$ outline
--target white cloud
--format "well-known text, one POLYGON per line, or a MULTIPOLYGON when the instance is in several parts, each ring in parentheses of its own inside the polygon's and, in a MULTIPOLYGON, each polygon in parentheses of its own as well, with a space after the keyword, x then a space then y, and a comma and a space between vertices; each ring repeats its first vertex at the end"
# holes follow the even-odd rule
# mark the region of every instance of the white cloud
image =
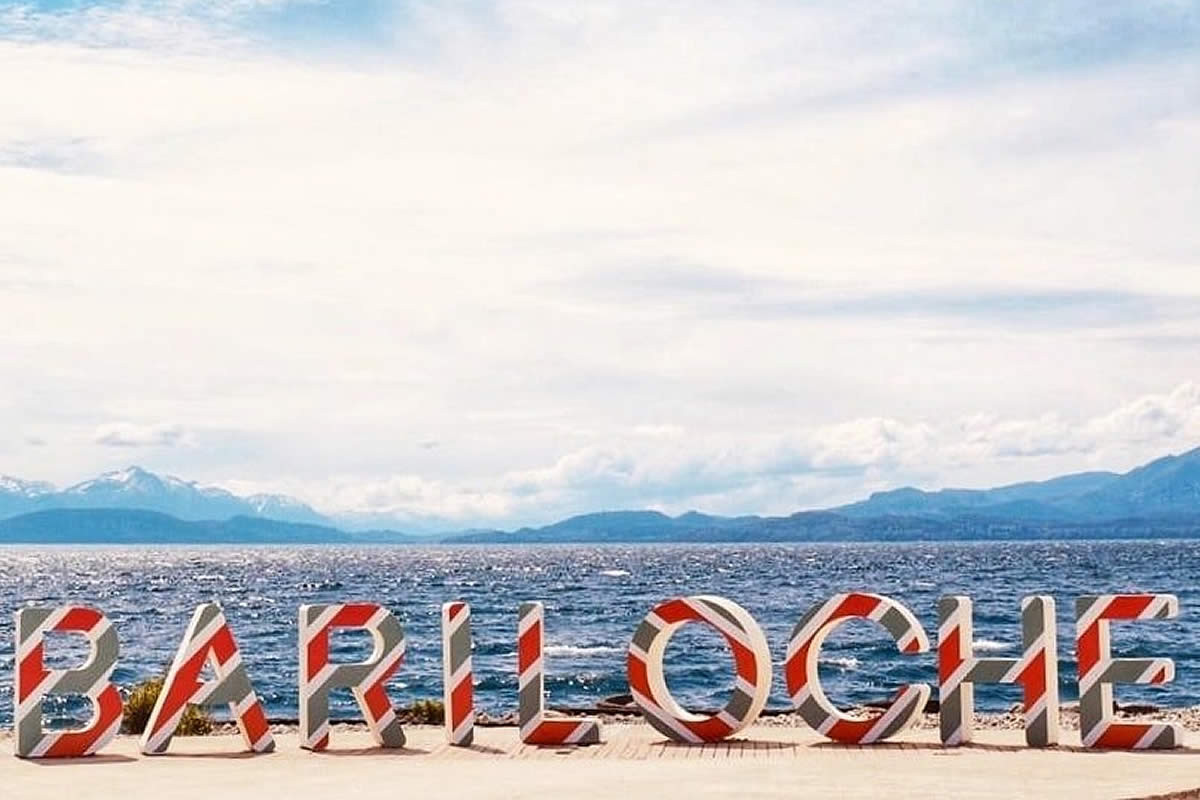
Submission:
POLYGON ((173 447, 189 442, 188 432, 181 426, 174 424, 155 424, 147 425, 124 422, 103 424, 96 429, 93 437, 95 443, 107 447, 173 447))
POLYGON ((1103 414, 1081 421, 1065 418, 1056 412, 1049 412, 1036 418, 1004 420, 989 416, 975 416, 964 420, 961 426, 962 442, 952 447, 968 450, 973 458, 982 459, 993 457, 1031 457, 1078 454, 1102 454, 1116 450, 1133 448, 1153 454, 1155 448, 1186 447, 1200 443, 1200 385, 1189 380, 1167 393, 1142 396, 1103 414))
POLYGON ((325 504, 333 510, 347 512, 359 512, 451 520, 474 520, 504 518, 510 516, 513 510, 513 499, 498 491, 482 491, 463 486, 451 486, 439 481, 431 481, 415 475, 401 475, 379 480, 360 482, 340 482, 326 489, 325 504))
POLYGON ((1166 395, 1151 395, 1139 398, 1105 415, 1089 421, 1084 435, 1099 444, 1115 440, 1127 444, 1137 444, 1195 440, 1200 439, 1200 384, 1188 381, 1166 395))

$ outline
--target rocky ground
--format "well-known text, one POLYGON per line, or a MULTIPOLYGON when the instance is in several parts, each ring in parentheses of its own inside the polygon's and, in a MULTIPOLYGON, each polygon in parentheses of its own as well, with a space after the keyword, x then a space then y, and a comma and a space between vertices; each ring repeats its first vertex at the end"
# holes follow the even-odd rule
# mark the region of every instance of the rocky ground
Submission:
MULTIPOLYGON (((1182 724, 1187 730, 1200 731, 1200 707, 1162 709, 1137 706, 1117 710, 1117 719, 1172 722, 1182 724)), ((1023 718, 1018 705, 1007 713, 976 713, 976 728, 981 729, 1014 730, 1023 728, 1023 718)), ((580 710, 571 713, 599 718, 604 725, 621 725, 642 723, 640 714, 592 712, 580 710)), ((771 713, 760 717, 756 725, 775 727, 802 727, 807 725, 799 715, 792 713, 771 713)), ((516 713, 494 716, 481 713, 477 719, 477 724, 483 727, 512 727, 516 725, 516 713)), ((1079 730, 1078 705, 1064 705, 1061 710, 1060 725, 1063 730, 1079 730)), ((915 728, 936 729, 940 723, 937 713, 925 713, 917 720, 915 728)), ((333 731, 365 731, 365 724, 349 722, 334 724, 333 731)), ((293 733, 298 726, 290 722, 277 722, 271 726, 274 733, 293 733)), ((865 716, 878 714, 878 709, 856 708, 846 712, 852 716, 865 716)), ((236 726, 229 723, 215 725, 214 734, 236 733, 236 726)))
MULTIPOLYGON (((1171 722, 1180 724, 1187 730, 1200 732, 1200 706, 1163 709, 1150 706, 1118 707, 1116 714, 1118 719, 1171 722)), ((1015 706, 1006 713, 976 713, 976 725, 977 729, 1015 730, 1024 727, 1019 704, 1015 706)), ((642 723, 643 719, 639 713, 599 711, 571 708, 570 715, 598 718, 604 725, 625 725, 642 723)), ((807 725, 798 714, 767 712, 757 720, 756 725, 772 727, 802 727, 807 725)), ((477 723, 480 727, 516 727, 517 719, 515 712, 502 715, 478 714, 477 723)), ((1078 705, 1062 705, 1060 725, 1063 730, 1079 730, 1078 705)), ((298 727, 295 721, 287 720, 272 721, 271 730, 275 734, 294 733, 298 727)), ((935 729, 940 725, 937 713, 925 713, 917 721, 915 727, 922 729, 935 729)), ((360 722, 334 723, 333 731, 366 731, 366 725, 360 722)), ((219 722, 213 726, 213 735, 235 734, 237 730, 235 723, 219 722)), ((865 717, 879 714, 878 709, 860 707, 848 710, 850 717, 865 717)), ((405 725, 429 724, 429 720, 405 720, 402 714, 401 718, 405 725)), ((0 729, 0 740, 11 737, 11 729, 0 729)), ((550 710, 551 717, 565 715, 563 710, 550 710)))

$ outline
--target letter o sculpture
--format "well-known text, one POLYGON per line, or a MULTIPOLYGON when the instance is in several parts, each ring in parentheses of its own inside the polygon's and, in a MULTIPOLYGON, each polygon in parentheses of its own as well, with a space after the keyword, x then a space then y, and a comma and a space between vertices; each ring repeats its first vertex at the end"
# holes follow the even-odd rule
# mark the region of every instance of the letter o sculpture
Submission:
POLYGON ((636 630, 628 649, 627 672, 633 698, 648 723, 662 734, 676 741, 694 743, 719 741, 744 729, 756 719, 767 702, 772 676, 770 649, 762 629, 746 610, 733 601, 715 596, 687 596, 673 599, 660 604, 650 611, 636 630), (666 684, 663 668, 665 650, 673 633, 688 622, 700 622, 710 625, 723 635, 733 652, 736 671, 736 685, 732 696, 724 708, 715 715, 707 716, 688 712, 675 701, 666 684))
POLYGON ((826 696, 821 686, 818 670, 819 653, 825 638, 837 627, 848 619, 859 618, 877 622, 893 636, 901 653, 908 654, 924 653, 930 649, 929 639, 917 618, 901 603, 882 595, 863 593, 836 594, 825 602, 814 606, 796 626, 790 639, 785 667, 788 691, 794 706, 811 727, 832 740, 849 743, 866 744, 884 740, 908 728, 925 708, 931 693, 931 687, 921 683, 904 686, 883 714, 871 719, 855 719, 841 712, 826 696))

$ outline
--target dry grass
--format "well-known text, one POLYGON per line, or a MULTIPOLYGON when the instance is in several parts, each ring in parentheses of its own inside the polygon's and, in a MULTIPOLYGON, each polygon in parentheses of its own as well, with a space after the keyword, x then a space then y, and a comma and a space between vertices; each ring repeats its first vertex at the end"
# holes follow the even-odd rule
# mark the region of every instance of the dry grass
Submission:
MULTIPOLYGON (((141 734, 145 729, 154 706, 163 687, 164 678, 155 678, 141 682, 132 688, 125 699, 122 726, 122 732, 130 734, 141 734)), ((213 731, 213 721, 204 710, 196 706, 189 705, 185 711, 176 730, 177 735, 207 735, 213 731)))

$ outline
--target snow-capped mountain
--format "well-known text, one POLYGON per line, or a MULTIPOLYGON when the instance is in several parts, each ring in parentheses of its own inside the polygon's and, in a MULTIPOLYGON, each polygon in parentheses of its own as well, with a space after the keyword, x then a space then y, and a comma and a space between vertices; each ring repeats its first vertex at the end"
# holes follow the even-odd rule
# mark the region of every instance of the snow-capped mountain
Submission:
POLYGON ((5 475, 0 477, 0 519, 22 513, 28 510, 42 497, 54 493, 55 487, 51 484, 43 482, 27 481, 5 475))
POLYGON ((55 506, 62 508, 134 508, 164 512, 181 519, 225 519, 242 514, 253 514, 252 507, 226 490, 205 487, 170 476, 161 477, 138 467, 106 473, 63 490, 56 499, 55 506))
POLYGON ((326 525, 330 522, 328 518, 313 510, 310 506, 290 496, 278 494, 256 494, 241 499, 253 507, 255 511, 255 516, 283 521, 326 525))
POLYGON ((36 511, 56 509, 105 508, 149 510, 168 514, 182 520, 225 520, 237 516, 261 517, 290 522, 329 524, 327 519, 302 502, 282 495, 256 495, 244 498, 217 487, 207 487, 171 476, 160 476, 136 466, 109 472, 59 491, 49 484, 5 477, 0 480, 0 518, 36 511))
POLYGON ((0 493, 13 494, 28 497, 33 497, 54 492, 55 488, 53 484, 46 482, 24 480, 5 475, 0 475, 0 493))

